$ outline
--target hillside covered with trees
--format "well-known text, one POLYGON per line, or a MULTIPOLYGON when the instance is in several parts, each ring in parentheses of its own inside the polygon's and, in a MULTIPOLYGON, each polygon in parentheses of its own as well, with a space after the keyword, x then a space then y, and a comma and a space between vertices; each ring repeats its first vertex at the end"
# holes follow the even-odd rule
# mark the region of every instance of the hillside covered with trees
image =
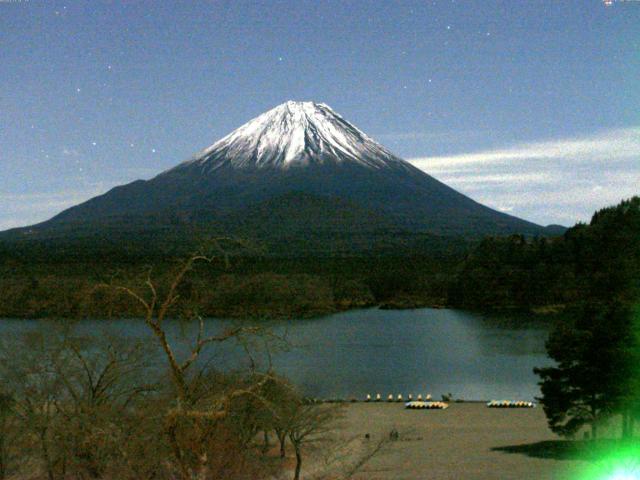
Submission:
MULTIPOLYGON (((386 308, 449 307, 486 311, 530 311, 538 313, 556 313, 580 304, 584 298, 608 298, 612 295, 632 295, 619 292, 618 286, 636 284, 640 261, 639 245, 640 231, 640 198, 636 197, 596 212, 589 224, 577 224, 558 237, 488 237, 480 241, 438 238, 392 252, 384 249, 364 255, 277 255, 262 246, 233 243, 228 260, 197 267, 181 294, 183 299, 206 316, 243 317, 309 317, 348 309, 379 305, 386 308)), ((184 246, 168 243, 162 248, 143 248, 142 243, 130 242, 126 249, 107 243, 70 244, 33 242, 20 244, 0 243, 0 317, 33 318, 56 317, 99 317, 140 315, 136 305, 125 299, 106 298, 95 286, 113 282, 138 286, 151 272, 160 284, 166 283, 187 253, 184 246)))
POLYGON ((448 293, 448 304, 474 309, 508 308, 531 309, 553 308, 559 309, 580 304, 586 299, 600 299, 609 300, 615 295, 629 300, 637 292, 640 268, 640 197, 634 197, 617 205, 600 210, 594 214, 589 224, 578 224, 566 231, 564 235, 556 238, 538 238, 530 239, 520 236, 486 238, 473 250, 461 264, 448 293))

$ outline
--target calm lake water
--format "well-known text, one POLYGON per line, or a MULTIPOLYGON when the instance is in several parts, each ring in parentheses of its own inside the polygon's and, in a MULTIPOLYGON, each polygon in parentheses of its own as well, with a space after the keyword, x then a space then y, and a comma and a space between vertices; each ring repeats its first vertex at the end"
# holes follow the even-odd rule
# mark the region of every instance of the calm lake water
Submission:
MULTIPOLYGON (((269 328, 273 333, 287 338, 288 349, 276 349, 270 356, 277 372, 286 376, 299 386, 306 394, 321 398, 362 398, 367 394, 381 393, 386 398, 387 394, 432 394, 435 399, 450 391, 456 398, 480 400, 505 398, 531 400, 540 393, 532 367, 549 365, 550 361, 545 355, 544 344, 549 332, 541 328, 506 328, 496 326, 479 315, 453 310, 418 309, 414 310, 389 310, 367 309, 346 312, 315 319, 270 323, 269 328)), ((86 320, 79 324, 79 332, 100 335, 106 331, 116 335, 137 338, 149 335, 142 320, 131 319, 114 321, 86 320)), ((236 341, 208 350, 208 359, 227 368, 237 368, 249 363, 245 350, 236 341)), ((5 337, 29 331, 55 328, 48 321, 0 320, 0 335, 5 337)), ((171 322, 171 332, 174 340, 181 343, 194 336, 194 326, 171 322)), ((209 318, 206 323, 207 332, 216 331, 231 323, 209 318)), ((261 362, 266 358, 260 342, 252 342, 249 348, 261 362)))

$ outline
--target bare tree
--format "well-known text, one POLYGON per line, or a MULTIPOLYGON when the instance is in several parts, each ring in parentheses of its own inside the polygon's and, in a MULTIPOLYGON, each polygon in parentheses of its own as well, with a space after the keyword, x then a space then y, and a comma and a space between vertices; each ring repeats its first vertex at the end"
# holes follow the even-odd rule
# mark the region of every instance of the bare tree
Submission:
POLYGON ((288 438, 295 452, 296 462, 294 473, 294 480, 299 480, 302 466, 302 460, 303 446, 315 442, 321 441, 325 435, 332 431, 332 422, 334 422, 338 413, 337 407, 312 403, 298 402, 289 406, 287 414, 287 424, 286 428, 288 438))
POLYGON ((204 319, 193 310, 188 312, 188 320, 197 322, 198 331, 186 355, 180 359, 167 334, 166 321, 176 308, 180 299, 180 288, 187 275, 197 263, 210 263, 221 259, 227 266, 229 262, 227 253, 221 244, 230 239, 214 239, 212 242, 218 253, 213 255, 194 254, 183 263, 172 278, 165 294, 152 280, 150 271, 145 282, 146 294, 125 286, 112 286, 135 300, 143 309, 145 323, 158 341, 167 362, 176 397, 176 406, 165 415, 165 431, 183 480, 204 479, 210 474, 211 454, 217 453, 210 448, 212 437, 220 434, 220 422, 228 418, 239 399, 249 397, 263 401, 260 392, 264 384, 271 378, 271 374, 252 374, 253 383, 215 391, 203 387, 199 373, 192 374, 193 367, 206 347, 261 332, 259 328, 242 326, 230 328, 212 335, 205 334, 204 319))
POLYGON ((77 472, 82 472, 92 478, 101 478, 111 466, 118 463, 118 457, 122 451, 120 447, 130 425, 125 422, 131 411, 130 407, 157 389, 157 384, 144 380, 149 366, 147 360, 149 349, 139 342, 126 344, 108 335, 103 335, 97 340, 67 335, 53 365, 55 372, 61 383, 62 399, 55 404, 58 413, 66 424, 65 433, 69 441, 69 467, 77 472))
POLYGON ((66 470, 66 438, 61 438, 59 434, 60 420, 55 405, 62 400, 61 395, 60 382, 55 373, 54 363, 59 349, 55 330, 51 335, 50 341, 45 341, 43 334, 31 334, 22 339, 4 338, 0 350, 0 374, 5 389, 11 394, 13 401, 11 412, 13 419, 17 423, 16 428, 23 430, 25 442, 38 458, 42 470, 49 480, 54 480, 61 477, 66 470))
POLYGON ((296 460, 293 479, 299 480, 302 470, 303 456, 311 453, 314 461, 314 473, 312 478, 318 480, 330 478, 346 480, 352 478, 363 469, 366 464, 385 450, 390 440, 384 436, 376 442, 368 438, 364 439, 359 436, 347 438, 339 434, 343 410, 343 406, 338 404, 321 404, 308 401, 302 397, 291 387, 285 388, 286 383, 277 385, 278 396, 282 401, 274 403, 275 409, 273 425, 280 442, 281 458, 285 457, 285 445, 288 440, 294 451, 296 460))
POLYGON ((188 387, 187 372, 196 361, 206 346, 215 343, 220 343, 244 334, 255 333, 259 329, 252 327, 240 327, 232 328, 215 335, 205 335, 203 319, 196 312, 191 312, 192 320, 197 321, 199 327, 196 339, 191 346, 189 354, 184 359, 179 359, 168 338, 165 321, 168 317, 180 299, 179 289, 186 276, 194 267, 199 262, 211 263, 221 259, 228 265, 228 256, 220 245, 221 239, 215 239, 213 243, 221 253, 217 255, 194 254, 183 263, 172 278, 167 292, 162 295, 151 277, 151 270, 149 270, 145 284, 148 293, 140 293, 131 288, 124 286, 102 285, 102 287, 111 287, 126 294, 136 301, 143 309, 145 323, 156 338, 165 355, 177 395, 178 409, 189 408, 194 402, 188 387))
POLYGON ((4 342, 0 354, 0 373, 5 388, 12 392, 10 407, 6 416, 0 413, 0 423, 6 425, 8 434, 22 433, 23 452, 38 452, 44 474, 51 480, 70 474, 83 478, 99 478, 120 461, 128 434, 127 428, 133 426, 135 422, 128 422, 138 397, 154 390, 153 386, 141 381, 145 368, 145 353, 139 344, 121 346, 120 342, 103 335, 99 341, 90 341, 73 335, 69 329, 59 330, 50 325, 48 334, 32 334, 25 338, 4 342))

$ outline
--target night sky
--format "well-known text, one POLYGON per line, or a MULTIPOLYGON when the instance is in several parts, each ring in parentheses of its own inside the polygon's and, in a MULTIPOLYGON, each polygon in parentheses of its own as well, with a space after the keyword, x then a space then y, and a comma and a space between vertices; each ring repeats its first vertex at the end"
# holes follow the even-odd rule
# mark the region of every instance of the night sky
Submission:
POLYGON ((192 1, 74 1, 0 0, 0 229, 35 223, 119 184, 150 177, 186 159, 260 113, 290 99, 323 102, 397 154, 482 203, 541 224, 586 222, 594 210, 640 192, 640 1, 615 1, 607 7, 602 0, 352 1, 192 1))

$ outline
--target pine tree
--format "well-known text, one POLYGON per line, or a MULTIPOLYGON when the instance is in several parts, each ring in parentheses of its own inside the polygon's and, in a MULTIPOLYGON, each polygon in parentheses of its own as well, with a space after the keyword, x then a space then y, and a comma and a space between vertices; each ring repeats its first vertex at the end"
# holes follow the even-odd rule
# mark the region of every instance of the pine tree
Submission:
POLYGON ((547 344, 547 353, 558 364, 554 367, 538 368, 533 371, 541 377, 541 401, 550 427, 554 432, 564 436, 572 436, 585 425, 590 425, 592 438, 596 438, 598 423, 603 419, 624 409, 629 399, 630 383, 633 378, 631 354, 636 351, 630 312, 621 303, 593 303, 582 307, 576 312, 572 323, 559 326, 551 335, 547 344))

